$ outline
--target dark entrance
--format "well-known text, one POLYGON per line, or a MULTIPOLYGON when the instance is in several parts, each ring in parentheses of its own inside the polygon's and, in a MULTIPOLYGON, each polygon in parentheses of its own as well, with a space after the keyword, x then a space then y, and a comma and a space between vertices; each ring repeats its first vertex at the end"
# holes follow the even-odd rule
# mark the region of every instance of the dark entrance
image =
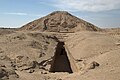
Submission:
POLYGON ((73 72, 71 68, 70 62, 67 56, 67 54, 64 47, 64 42, 59 42, 57 46, 55 55, 53 61, 53 63, 51 67, 50 72, 66 72, 73 73, 73 72))

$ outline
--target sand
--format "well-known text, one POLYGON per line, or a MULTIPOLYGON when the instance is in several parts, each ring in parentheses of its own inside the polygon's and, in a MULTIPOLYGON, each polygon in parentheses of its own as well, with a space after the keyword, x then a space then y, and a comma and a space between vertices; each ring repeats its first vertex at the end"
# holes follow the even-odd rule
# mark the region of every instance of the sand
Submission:
MULTIPOLYGON (((73 33, 63 33, 49 32, 29 31, 14 31, 7 34, 5 29, 5 34, 1 34, 0 37, 0 60, 0 70, 0 75, 4 75, 0 77, 0 78, 6 80, 6 79, 15 80, 119 80, 120 78, 120 59, 120 35, 115 32, 109 31, 112 33, 106 32, 98 32, 84 31, 73 33), (66 54, 67 52, 67 57, 69 61, 71 69, 72 69, 72 73, 69 73, 69 71, 62 69, 61 70, 63 63, 60 59, 59 60, 58 59, 59 57, 55 59, 55 54, 59 54, 57 53, 61 51, 56 52, 58 46, 56 45, 60 42, 64 42, 64 46, 66 54), (53 66, 56 64, 53 64, 55 60, 58 60, 58 66, 55 70, 59 70, 57 68, 60 67, 60 71, 50 72, 51 66, 53 66)), ((60 49, 62 48, 58 48, 58 50, 60 49)), ((67 59, 65 58, 63 57, 63 59, 67 59)))

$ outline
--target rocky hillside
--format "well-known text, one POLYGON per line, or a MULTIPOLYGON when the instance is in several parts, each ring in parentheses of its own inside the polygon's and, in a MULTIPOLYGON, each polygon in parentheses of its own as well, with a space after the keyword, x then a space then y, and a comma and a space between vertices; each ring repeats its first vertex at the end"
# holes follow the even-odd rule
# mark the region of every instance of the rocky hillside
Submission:
POLYGON ((98 31, 101 29, 97 27, 92 24, 85 21, 76 17, 65 11, 56 11, 46 16, 39 19, 33 21, 21 27, 20 30, 38 30, 42 31, 55 32, 69 32, 84 31, 98 31))

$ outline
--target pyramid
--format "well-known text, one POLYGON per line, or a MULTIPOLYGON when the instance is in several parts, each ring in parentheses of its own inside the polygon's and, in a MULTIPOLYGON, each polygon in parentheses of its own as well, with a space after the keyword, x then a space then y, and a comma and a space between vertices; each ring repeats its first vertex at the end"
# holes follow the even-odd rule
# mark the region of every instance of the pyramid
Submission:
POLYGON ((56 11, 54 12, 53 12, 46 16, 33 21, 21 27, 20 30, 34 30, 32 31, 37 30, 43 31, 54 32, 70 32, 85 31, 98 31, 101 29, 92 24, 88 22, 78 18, 69 13, 65 11, 56 11))

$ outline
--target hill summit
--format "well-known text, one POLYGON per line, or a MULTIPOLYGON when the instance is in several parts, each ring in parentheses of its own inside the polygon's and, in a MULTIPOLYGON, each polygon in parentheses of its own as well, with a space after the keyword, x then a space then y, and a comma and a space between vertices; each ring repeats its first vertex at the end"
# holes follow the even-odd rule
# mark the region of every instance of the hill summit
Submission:
POLYGON ((76 17, 69 13, 65 11, 56 11, 54 12, 53 12, 46 16, 33 21, 21 27, 20 30, 38 30, 42 31, 55 32, 70 32, 85 31, 98 31, 101 29, 92 24, 76 17))

